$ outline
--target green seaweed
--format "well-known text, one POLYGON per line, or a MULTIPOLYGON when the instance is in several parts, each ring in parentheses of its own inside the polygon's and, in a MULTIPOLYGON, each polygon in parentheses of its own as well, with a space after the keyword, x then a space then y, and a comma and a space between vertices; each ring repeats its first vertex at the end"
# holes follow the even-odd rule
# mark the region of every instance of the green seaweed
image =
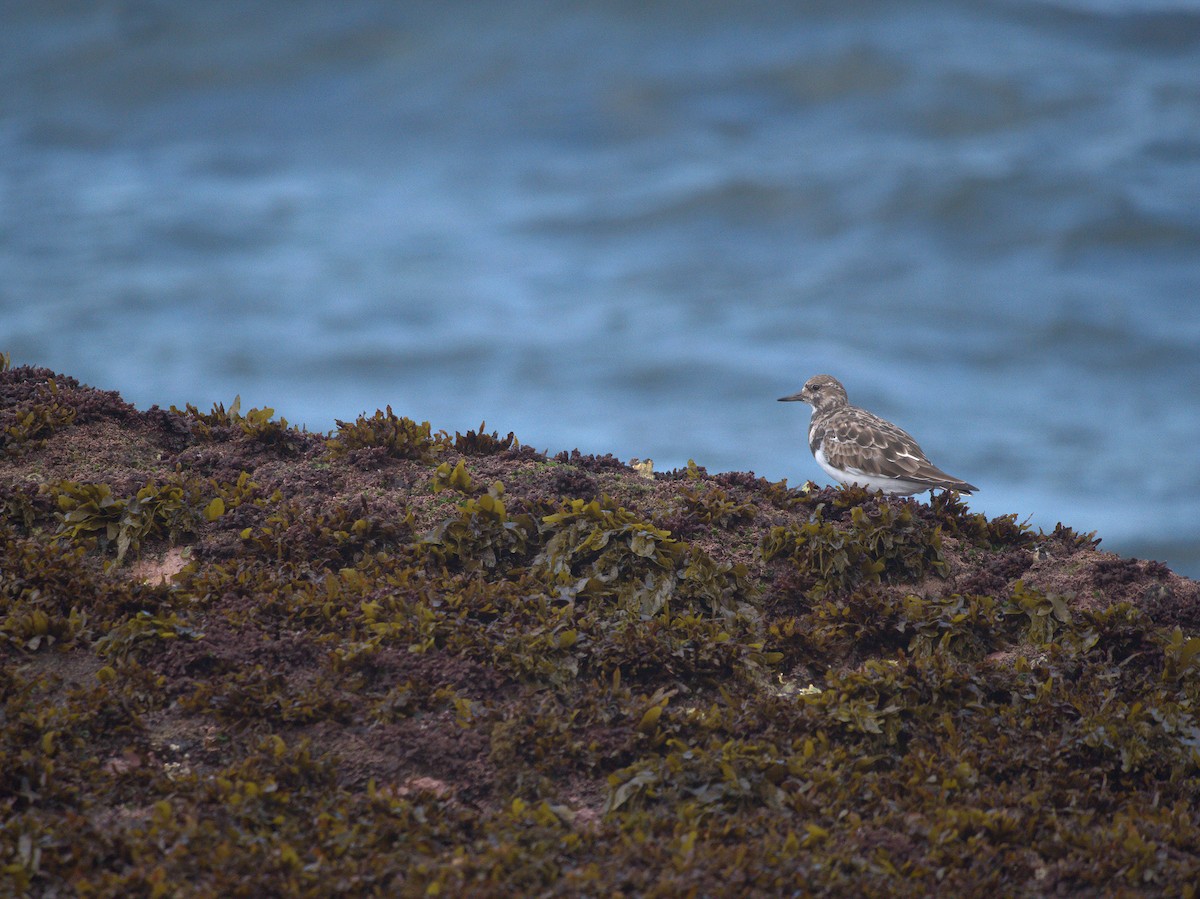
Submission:
POLYGON ((509 515, 503 498, 504 489, 502 484, 496 483, 487 494, 468 499, 459 506, 458 515, 436 528, 421 544, 430 558, 443 565, 452 564, 473 568, 495 569, 499 566, 511 564, 509 557, 523 557, 536 542, 538 529, 532 517, 527 514, 509 515))
MULTIPOLYGON (((55 379, 48 379, 44 385, 39 385, 37 400, 5 410, 0 417, 0 453, 7 456, 39 448, 45 444, 46 438, 72 424, 76 416, 76 409, 60 402, 60 392, 55 379)), ((0 371, 9 370, 3 367, 0 371)))
POLYGON ((141 610, 95 641, 94 645, 98 654, 106 659, 126 659, 131 655, 137 656, 140 651, 148 651, 145 645, 147 641, 184 639, 201 640, 204 634, 198 632, 174 611, 154 613, 146 610, 141 610))
POLYGON ((520 446, 519 442, 513 432, 509 432, 504 438, 499 437, 498 432, 494 431, 489 434, 486 430, 486 422, 481 422, 478 431, 469 431, 465 434, 456 433, 451 448, 455 451, 464 455, 477 456, 495 455, 520 446))
POLYGON ((372 417, 360 416, 353 422, 336 421, 337 433, 327 443, 330 456, 336 459, 356 450, 378 448, 393 458, 432 462, 445 448, 444 442, 433 435, 429 422, 418 423, 405 417, 396 416, 389 405, 385 411, 376 410, 372 417))
MULTIPOLYGON (((1200 865, 1200 643, 1195 586, 1154 565, 1098 553, 1092 535, 1034 532, 1009 516, 988 520, 948 493, 925 503, 836 488, 794 490, 740 473, 710 476, 698 465, 647 481, 613 458, 570 454, 550 465, 490 434, 450 438, 387 411, 323 440, 295 437, 293 454, 264 452, 265 419, 215 407, 210 415, 139 413, 55 375, 64 407, 96 410, 146 471, 94 481, 63 450, 94 417, 40 435, 53 454, 32 445, 7 459, 0 493, 0 893, 19 895, 787 895, 1195 895, 1200 865), (113 559, 183 542, 188 563, 163 586, 113 559)), ((36 397, 45 370, 5 372, 3 396, 36 397)))
POLYGON ((194 430, 201 439, 208 441, 217 439, 221 432, 237 432, 249 439, 262 444, 275 447, 287 453, 292 453, 298 450, 300 431, 290 426, 285 418, 274 419, 274 408, 253 408, 242 415, 240 395, 227 408, 221 403, 215 403, 209 413, 201 413, 193 404, 186 404, 183 412, 171 405, 170 411, 191 421, 194 430))
POLYGON ((465 467, 464 462, 461 458, 453 468, 447 461, 439 465, 435 471, 431 489, 436 493, 447 489, 453 489, 468 494, 472 492, 474 486, 472 480, 465 467))
POLYGON ((59 534, 76 541, 95 537, 102 549, 116 546, 116 563, 120 563, 131 549, 137 551, 144 540, 152 536, 164 536, 173 541, 185 534, 194 534, 203 520, 212 521, 224 513, 224 501, 218 497, 206 500, 200 492, 202 488, 195 482, 178 480, 160 485, 152 479, 131 497, 124 499, 114 496, 109 485, 64 481, 44 486, 44 491, 54 498, 59 510, 59 534))
POLYGON ((916 579, 928 571, 940 572, 944 570, 940 529, 927 527, 906 505, 898 509, 885 505, 877 505, 871 510, 859 505, 851 508, 849 528, 824 519, 819 507, 810 520, 797 526, 770 528, 760 544, 761 557, 768 562, 778 557, 788 557, 807 584, 806 596, 819 599, 829 593, 846 593, 862 585, 878 583, 885 579, 916 579))
POLYGON ((758 509, 753 503, 737 503, 731 500, 726 492, 720 488, 699 489, 685 487, 679 492, 683 507, 687 514, 708 525, 720 528, 730 528, 748 523, 754 519, 758 513, 758 509))
POLYGON ((335 680, 318 676, 311 684, 293 683, 277 671, 269 671, 261 664, 231 673, 219 682, 197 682, 191 693, 180 698, 180 707, 194 713, 209 713, 224 723, 239 727, 252 723, 255 727, 305 724, 325 720, 344 723, 349 720, 350 702, 341 693, 335 680))
POLYGON ((594 501, 571 500, 562 511, 544 517, 543 522, 550 534, 538 561, 546 570, 554 583, 590 596, 608 596, 642 617, 652 617, 664 609, 674 591, 686 548, 681 542, 672 539, 669 532, 656 527, 618 506, 608 496, 594 501))

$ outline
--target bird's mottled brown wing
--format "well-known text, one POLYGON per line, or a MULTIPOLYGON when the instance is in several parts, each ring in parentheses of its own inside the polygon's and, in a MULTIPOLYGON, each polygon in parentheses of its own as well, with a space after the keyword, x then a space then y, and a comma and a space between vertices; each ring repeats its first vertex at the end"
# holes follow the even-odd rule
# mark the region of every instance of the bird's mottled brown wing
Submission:
POLYGON ((938 487, 948 487, 969 492, 975 488, 937 468, 926 457, 917 443, 905 430, 858 407, 843 407, 813 424, 810 440, 813 450, 822 445, 827 461, 838 468, 881 477, 903 479, 938 487))

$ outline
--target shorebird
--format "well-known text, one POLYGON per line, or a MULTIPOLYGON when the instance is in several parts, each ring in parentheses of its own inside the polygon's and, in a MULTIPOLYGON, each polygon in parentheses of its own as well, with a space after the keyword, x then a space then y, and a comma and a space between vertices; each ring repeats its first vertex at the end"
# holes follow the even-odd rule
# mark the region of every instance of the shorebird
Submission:
POLYGON ((978 488, 935 467, 910 435, 899 427, 863 409, 850 404, 844 386, 833 376, 822 374, 811 377, 799 393, 779 398, 780 402, 802 401, 814 407, 809 429, 809 446, 819 466, 841 484, 854 484, 890 495, 911 495, 939 488, 971 493, 978 488))

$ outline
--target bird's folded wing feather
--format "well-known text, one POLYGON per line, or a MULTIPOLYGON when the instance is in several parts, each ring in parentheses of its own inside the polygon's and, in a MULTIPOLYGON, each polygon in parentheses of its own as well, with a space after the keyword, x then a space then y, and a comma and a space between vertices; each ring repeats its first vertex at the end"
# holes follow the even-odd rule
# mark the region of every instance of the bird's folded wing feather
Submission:
POLYGON ((844 470, 854 470, 867 474, 920 481, 927 480, 943 480, 950 477, 933 466, 925 456, 911 435, 891 423, 857 409, 858 415, 837 417, 826 424, 823 433, 825 458, 832 464, 844 470))

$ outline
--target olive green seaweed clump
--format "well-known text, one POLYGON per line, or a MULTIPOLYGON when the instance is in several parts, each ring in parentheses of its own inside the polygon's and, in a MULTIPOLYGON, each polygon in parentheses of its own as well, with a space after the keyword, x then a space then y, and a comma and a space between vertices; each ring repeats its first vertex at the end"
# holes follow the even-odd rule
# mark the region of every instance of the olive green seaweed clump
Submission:
POLYGON ((395 415, 389 405, 385 413, 377 410, 372 417, 361 416, 353 423, 337 421, 338 432, 328 443, 330 454, 335 457, 340 457, 353 450, 377 447, 383 449, 388 455, 396 458, 432 461, 444 448, 443 444, 433 436, 429 422, 418 423, 405 417, 395 415))
MULTIPOLYGON (((23 451, 40 448, 50 435, 71 425, 75 418, 76 409, 60 402, 60 391, 54 379, 48 379, 45 383, 37 386, 34 396, 22 402, 18 401, 0 411, 0 451, 5 455, 15 455, 23 451)), ((6 366, 0 361, 0 370, 7 370, 6 366)))
POLYGON ((453 436, 384 410, 319 436, 289 427, 269 410, 138 410, 55 372, 0 364, 0 655, 0 896, 85 896, 922 896, 1195 895, 1200 878, 1200 587, 1156 563, 1115 557, 1067 527, 1037 533, 1009 515, 987 520, 951 493, 923 500, 882 498, 856 489, 793 489, 743 473, 709 474, 697 466, 648 478, 609 456, 538 453, 483 429, 453 436))

